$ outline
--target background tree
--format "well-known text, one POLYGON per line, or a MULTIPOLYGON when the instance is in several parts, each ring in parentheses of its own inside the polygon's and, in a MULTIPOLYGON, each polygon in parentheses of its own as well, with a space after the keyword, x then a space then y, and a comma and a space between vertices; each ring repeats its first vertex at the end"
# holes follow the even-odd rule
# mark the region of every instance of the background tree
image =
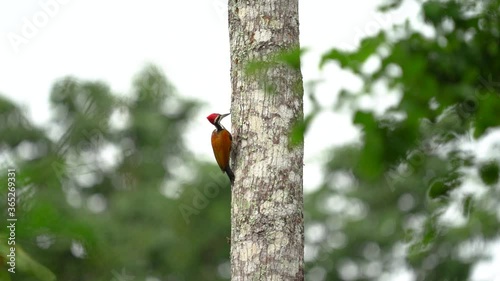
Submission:
MULTIPOLYGON (((156 67, 149 66, 136 76, 131 96, 115 96, 104 83, 84 81, 70 77, 62 79, 54 85, 51 95, 53 119, 48 129, 38 128, 31 124, 18 107, 4 98, 1 103, 3 121, 0 134, 3 166, 16 166, 18 171, 18 222, 16 232, 17 245, 46 269, 17 264, 24 269, 10 276, 14 280, 53 280, 40 278, 48 268, 61 280, 143 280, 148 277, 158 280, 226 280, 229 276, 229 246, 226 239, 230 232, 230 197, 228 183, 212 164, 196 162, 184 146, 183 133, 193 112, 200 107, 199 103, 179 97, 171 85, 156 67), (184 217, 182 211, 186 208, 193 211, 184 217)), ((0 236, 7 237, 6 228, 1 228, 0 236)), ((6 200, 2 199, 0 204, 4 207, 6 200)), ((7 182, 3 173, 1 181, 7 182)), ((1 189, 3 199, 6 190, 1 189)))
POLYGON ((231 106, 233 138, 235 143, 233 156, 236 181, 232 188, 231 247, 231 272, 232 280, 303 280, 303 201, 302 196, 303 174, 303 144, 293 145, 290 141, 289 134, 294 124, 303 118, 302 95, 302 79, 299 67, 293 68, 283 64, 264 69, 253 75, 246 75, 246 68, 253 60, 268 61, 279 51, 285 51, 299 48, 298 1, 285 2, 272 0, 256 2, 230 0, 229 5, 229 25, 231 60, 232 102, 231 106))
MULTIPOLYGON (((333 149, 325 170, 324 182, 319 190, 307 197, 306 201, 309 280, 387 280, 390 275, 404 267, 419 280, 470 280, 473 266, 488 255, 487 249, 499 238, 498 204, 500 199, 499 174, 500 150, 489 142, 499 144, 498 129, 500 122, 496 112, 500 109, 500 51, 498 47, 500 25, 498 0, 484 1, 426 1, 422 6, 421 14, 425 24, 435 32, 427 37, 407 23, 363 40, 356 52, 350 52, 334 49, 323 56, 322 65, 333 61, 362 79, 364 86, 360 92, 341 91, 336 110, 354 110, 353 122, 362 132, 361 142, 333 149), (380 109, 367 109, 360 106, 359 99, 369 97, 374 100, 381 91, 389 94, 378 96, 398 95, 398 102, 379 114, 380 109), (369 63, 376 66, 373 72, 367 69, 369 63), (479 154, 475 148, 481 147, 485 153, 479 154)), ((402 0, 384 6, 382 10, 396 9, 402 0)), ((316 112, 312 112, 308 118, 314 118, 316 112)))

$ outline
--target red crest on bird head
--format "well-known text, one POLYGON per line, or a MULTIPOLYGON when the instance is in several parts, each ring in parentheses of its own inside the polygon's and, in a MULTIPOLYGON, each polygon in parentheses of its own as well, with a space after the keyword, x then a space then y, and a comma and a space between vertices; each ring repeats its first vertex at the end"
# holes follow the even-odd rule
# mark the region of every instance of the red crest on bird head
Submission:
POLYGON ((231 113, 223 114, 213 113, 208 116, 207 117, 208 121, 211 123, 215 125, 217 118, 219 117, 221 118, 217 121, 219 121, 230 114, 231 113))
POLYGON ((208 121, 213 124, 214 124, 217 117, 221 115, 217 113, 213 113, 208 116, 207 117, 208 121))

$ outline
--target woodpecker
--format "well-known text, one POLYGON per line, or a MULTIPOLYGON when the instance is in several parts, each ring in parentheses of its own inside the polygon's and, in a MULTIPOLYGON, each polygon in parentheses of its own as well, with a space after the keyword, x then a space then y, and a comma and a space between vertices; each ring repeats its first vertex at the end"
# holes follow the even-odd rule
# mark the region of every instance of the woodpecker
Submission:
POLYGON ((212 146, 215 158, 221 170, 227 174, 230 180, 233 185, 235 177, 230 167, 229 162, 232 139, 231 133, 224 128, 220 123, 222 119, 231 113, 223 114, 213 113, 206 117, 210 123, 214 125, 216 129, 212 132, 211 141, 212 146))

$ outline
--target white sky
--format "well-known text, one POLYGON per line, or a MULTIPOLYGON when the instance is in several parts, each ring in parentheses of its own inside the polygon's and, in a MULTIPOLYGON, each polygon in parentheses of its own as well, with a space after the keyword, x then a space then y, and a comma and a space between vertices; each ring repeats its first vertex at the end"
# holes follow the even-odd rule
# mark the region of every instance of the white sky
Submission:
MULTIPOLYGON (((188 138, 189 146, 198 156, 212 161, 212 153, 208 138, 213 128, 204 117, 213 112, 228 112, 230 107, 229 47, 227 25, 227 2, 222 0, 154 1, 38 0, 11 1, 0 0, 0 26, 2 33, 0 41, 0 93, 8 96, 26 107, 29 116, 39 124, 45 124, 49 117, 48 97, 51 87, 56 79, 69 75, 82 79, 106 81, 115 93, 128 93, 133 78, 148 61, 160 66, 182 95, 205 101, 207 105, 194 117, 188 138)), ((416 14, 417 6, 409 5, 404 11, 387 15, 375 14, 376 1, 360 0, 340 4, 325 0, 300 1, 301 44, 312 51, 304 56, 303 73, 305 82, 315 79, 326 79, 317 89, 320 102, 327 109, 331 108, 337 92, 343 87, 360 87, 359 79, 340 71, 331 63, 321 74, 318 70, 319 55, 333 46, 349 48, 355 48, 361 38, 375 33, 378 29, 390 27, 392 23, 402 21, 410 14, 416 14)), ((306 188, 310 189, 320 182, 320 170, 323 148, 336 144, 346 143, 356 137, 356 131, 351 125, 349 116, 325 110, 314 124, 306 137, 306 188), (333 122, 335 138, 324 138, 323 124, 329 127, 333 122)))
MULTIPOLYGON (((70 75, 83 79, 104 81, 118 94, 128 93, 133 78, 148 61, 158 65, 173 83, 181 95, 205 101, 207 105, 194 117, 188 132, 188 145, 197 156, 209 161, 213 158, 209 138, 213 128, 204 117, 213 112, 228 112, 230 107, 229 49, 227 25, 227 0, 152 1, 40 0, 9 1, 0 0, 0 94, 6 95, 25 107, 31 119, 40 125, 45 125, 49 118, 49 91, 55 80, 70 75)), ((332 47, 355 48, 362 37, 374 34, 379 28, 387 28, 417 14, 419 8, 414 2, 407 3, 399 11, 388 14, 376 14, 375 7, 381 2, 370 0, 338 1, 319 0, 302 0, 300 4, 301 45, 312 50, 302 58, 304 82, 319 78, 326 81, 317 88, 318 101, 329 110, 339 89, 360 87, 360 82, 355 77, 341 72, 331 63, 322 72, 318 71, 319 55, 332 47)), ((322 161, 326 160, 321 152, 332 145, 345 143, 356 138, 356 131, 352 126, 348 115, 336 113, 326 110, 312 126, 306 137, 305 188, 310 191, 320 182, 322 161), (325 138, 325 127, 334 138, 325 138)), ((482 280, 493 280, 493 276, 482 280)), ((306 102, 306 112, 310 108, 306 102)), ((380 106, 376 103, 369 106, 380 106)))

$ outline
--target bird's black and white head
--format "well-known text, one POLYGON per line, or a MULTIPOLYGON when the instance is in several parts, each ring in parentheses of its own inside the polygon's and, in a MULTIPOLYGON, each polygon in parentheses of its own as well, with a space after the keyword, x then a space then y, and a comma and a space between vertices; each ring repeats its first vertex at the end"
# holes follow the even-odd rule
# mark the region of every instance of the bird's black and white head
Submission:
POLYGON ((223 118, 229 115, 230 115, 230 113, 224 114, 213 113, 208 116, 207 117, 208 121, 212 124, 219 130, 223 129, 223 127, 220 123, 223 118))

